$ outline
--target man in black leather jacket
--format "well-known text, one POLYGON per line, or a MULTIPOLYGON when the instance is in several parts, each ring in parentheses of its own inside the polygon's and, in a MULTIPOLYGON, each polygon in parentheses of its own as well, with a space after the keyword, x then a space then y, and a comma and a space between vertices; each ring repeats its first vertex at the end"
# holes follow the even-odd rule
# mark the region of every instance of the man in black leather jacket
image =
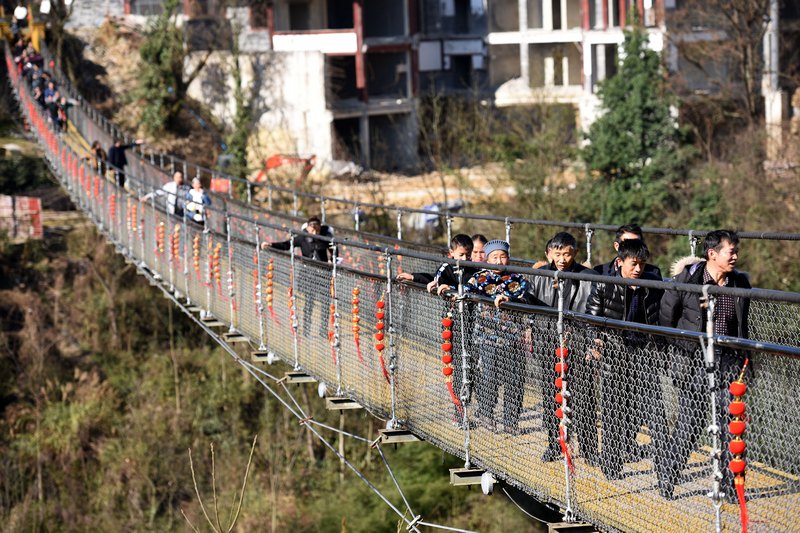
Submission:
MULTIPOLYGON (((648 425, 655 452, 656 469, 663 472, 663 449, 666 439, 666 425, 657 366, 653 364, 648 338, 642 333, 609 329, 595 339, 588 357, 599 359, 602 364, 602 388, 603 406, 601 418, 602 438, 601 468, 607 479, 620 479, 624 460, 638 461, 642 455, 636 437, 643 422, 648 425)), ((658 325, 658 316, 663 290, 605 282, 593 283, 585 311, 592 315, 612 319, 654 325, 658 325)), ((613 277, 617 278, 659 281, 657 277, 645 270, 650 253, 643 241, 629 239, 619 243, 613 277)))
MULTIPOLYGON (((698 345, 688 342, 677 342, 674 357, 670 362, 673 382, 678 391, 679 409, 678 420, 670 438, 671 452, 667 477, 659 480, 659 489, 664 497, 671 498, 675 484, 680 482, 681 472, 707 423, 707 401, 697 400, 708 396, 708 382, 704 368, 704 357, 698 345)), ((673 271, 675 282, 699 285, 707 284, 747 289, 752 288, 747 275, 735 269, 738 258, 739 235, 729 230, 718 230, 707 233, 703 245, 705 260, 694 258, 677 263, 682 266, 679 272, 673 271)), ((731 398, 727 388, 731 381, 735 381, 742 370, 745 355, 729 349, 718 349, 717 354, 717 366, 713 369, 716 375, 718 416, 715 422, 720 428, 723 478, 721 484, 724 496, 730 501, 735 499, 733 480, 727 466, 731 456, 726 446, 729 439, 727 406, 731 398)), ((703 332, 706 330, 706 311, 702 306, 699 294, 669 289, 664 295, 660 309, 660 326, 703 332)), ((714 317, 714 334, 748 338, 749 299, 729 296, 717 296, 714 317)))

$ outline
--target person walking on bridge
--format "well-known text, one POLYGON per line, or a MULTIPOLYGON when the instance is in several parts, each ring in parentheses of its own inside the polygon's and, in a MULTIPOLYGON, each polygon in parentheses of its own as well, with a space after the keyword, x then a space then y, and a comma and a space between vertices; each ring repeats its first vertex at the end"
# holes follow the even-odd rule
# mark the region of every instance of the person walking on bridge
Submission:
MULTIPOLYGON (((327 240, 316 238, 318 236, 333 238, 333 229, 326 225, 322 224, 320 218, 312 215, 301 227, 302 233, 293 236, 288 240, 271 243, 265 242, 261 244, 263 250, 271 247, 275 249, 288 251, 293 243, 294 247, 300 249, 303 257, 316 261, 325 262, 331 262, 335 260, 331 243, 327 240)), ((309 336, 316 301, 322 297, 319 291, 307 291, 303 314, 303 336, 309 336)), ((319 329, 320 336, 326 337, 327 320, 321 318, 319 329)))
POLYGON ((154 196, 158 197, 165 196, 165 208, 168 215, 174 215, 178 217, 183 217, 184 213, 184 209, 189 191, 189 187, 184 184, 183 173, 179 170, 174 172, 172 180, 166 183, 159 189, 145 195, 142 199, 144 201, 150 200, 154 196))
POLYGON ((117 184, 120 188, 125 188, 125 168, 128 163, 125 152, 126 150, 142 144, 144 140, 138 139, 129 144, 123 144, 121 139, 116 139, 108 151, 108 162, 115 173, 117 184))
MULTIPOLYGON (((742 371, 745 356, 734 350, 718 347, 714 369, 705 369, 702 349, 691 341, 677 342, 673 359, 669 363, 673 383, 678 390, 678 420, 670 436, 669 447, 672 451, 664 474, 659 479, 659 490, 665 498, 672 499, 675 485, 681 483, 680 475, 706 426, 708 385, 706 371, 712 371, 716 374, 717 418, 714 422, 720 430, 722 455, 721 460, 723 478, 721 485, 724 497, 729 501, 736 501, 732 475, 727 467, 731 456, 727 446, 729 439, 727 406, 730 400, 728 386, 742 371)), ((703 245, 704 258, 689 257, 677 262, 673 267, 675 282, 688 284, 751 289, 747 274, 735 270, 739 254, 739 236, 732 230, 715 230, 706 235, 703 245)), ((667 327, 700 332, 705 332, 707 315, 700 294, 668 289, 663 297, 660 308, 660 325, 667 327)), ((748 338, 748 317, 750 300, 746 298, 720 295, 716 297, 714 313, 714 335, 748 338)))
MULTIPOLYGON (((662 450, 666 440, 666 425, 659 376, 650 354, 655 353, 647 336, 629 331, 608 328, 596 332, 590 350, 590 357, 601 362, 603 408, 601 416, 602 440, 600 467, 608 480, 620 479, 624 461, 637 462, 643 456, 642 449, 635 441, 643 421, 649 427, 657 469, 664 465, 662 450)), ((662 289, 617 284, 610 281, 594 283, 586 305, 587 314, 610 319, 658 326, 662 289)), ((655 275, 646 271, 646 262, 651 254, 642 240, 628 239, 619 243, 613 278, 661 281, 655 275)))

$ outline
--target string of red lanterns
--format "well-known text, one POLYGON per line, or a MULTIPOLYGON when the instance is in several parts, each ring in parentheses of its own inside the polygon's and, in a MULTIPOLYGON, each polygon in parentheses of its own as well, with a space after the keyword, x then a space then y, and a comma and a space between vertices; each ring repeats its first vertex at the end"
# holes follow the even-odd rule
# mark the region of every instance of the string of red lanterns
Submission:
POLYGON ((351 301, 352 307, 352 331, 357 354, 358 358, 361 363, 365 363, 364 362, 360 345, 360 328, 359 324, 360 320, 359 315, 359 305, 360 301, 359 297, 360 291, 357 286, 352 289, 352 297, 351 301))
POLYGON ((744 361, 743 367, 738 379, 729 385, 729 391, 733 397, 728 406, 728 411, 733 419, 728 425, 728 430, 734 438, 728 443, 728 448, 733 457, 729 462, 728 468, 734 475, 734 485, 740 509, 741 533, 747 533, 748 517, 745 495, 745 476, 746 462, 743 456, 746 449, 746 444, 742 437, 746 429, 745 415, 746 407, 743 398, 748 388, 744 380, 744 374, 749 362, 749 358, 744 361))
POLYGON ((376 303, 377 310, 375 314, 377 321, 375 326, 377 331, 375 335, 376 342, 375 347, 379 355, 379 359, 382 371, 387 383, 391 383, 390 377, 385 364, 385 360, 383 356, 383 352, 385 349, 385 344, 383 344, 385 324, 384 322, 385 314, 384 310, 385 306, 384 295, 382 294, 380 299, 376 303))
POLYGON ((555 415, 559 420, 559 435, 558 440, 562 453, 566 459, 569 470, 574 473, 574 464, 569 449, 568 443, 569 439, 566 431, 565 410, 569 396, 567 389, 566 375, 568 368, 566 361, 569 352, 565 345, 563 345, 555 349, 555 354, 557 358, 555 369, 557 376, 555 380, 556 394, 554 398, 556 404, 555 415))
POLYGON ((451 309, 441 320, 442 330, 441 334, 442 340, 441 348, 442 352, 441 361, 445 365, 442 371, 445 377, 445 381, 451 400, 459 412, 463 414, 463 408, 461 403, 453 388, 452 374, 454 370, 452 366, 453 358, 452 354, 453 346, 453 334, 452 330, 453 322, 453 313, 451 309))

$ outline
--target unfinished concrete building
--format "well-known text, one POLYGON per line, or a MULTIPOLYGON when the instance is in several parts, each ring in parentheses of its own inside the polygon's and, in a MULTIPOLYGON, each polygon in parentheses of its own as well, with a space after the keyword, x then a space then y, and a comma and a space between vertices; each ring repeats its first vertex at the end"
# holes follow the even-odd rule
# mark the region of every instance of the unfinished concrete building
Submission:
POLYGON ((324 78, 326 107, 331 113, 331 158, 339 160, 353 160, 365 166, 389 170, 398 170, 412 166, 416 159, 416 121, 413 86, 411 23, 407 1, 391 0, 279 0, 267 6, 266 18, 273 52, 316 52, 324 56, 324 78))
POLYGON ((669 0, 494 0, 489 3, 489 26, 487 40, 489 45, 490 83, 495 88, 494 99, 497 106, 551 103, 566 103, 574 105, 579 111, 580 125, 586 128, 596 117, 597 100, 594 96, 598 83, 615 73, 618 46, 624 41, 623 29, 628 15, 634 7, 642 14, 642 21, 649 34, 651 47, 660 51, 663 43, 663 10, 669 0))

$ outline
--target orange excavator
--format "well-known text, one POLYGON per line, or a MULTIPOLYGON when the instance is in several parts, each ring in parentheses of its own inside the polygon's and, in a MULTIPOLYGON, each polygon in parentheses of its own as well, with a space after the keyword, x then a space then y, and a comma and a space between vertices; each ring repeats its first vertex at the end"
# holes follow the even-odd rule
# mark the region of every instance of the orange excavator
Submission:
POLYGON ((266 179, 267 173, 271 170, 287 165, 303 164, 300 173, 295 182, 295 187, 299 188, 315 165, 316 156, 312 155, 306 158, 295 155, 275 154, 265 159, 263 168, 259 172, 254 179, 254 182, 262 182, 266 179))

